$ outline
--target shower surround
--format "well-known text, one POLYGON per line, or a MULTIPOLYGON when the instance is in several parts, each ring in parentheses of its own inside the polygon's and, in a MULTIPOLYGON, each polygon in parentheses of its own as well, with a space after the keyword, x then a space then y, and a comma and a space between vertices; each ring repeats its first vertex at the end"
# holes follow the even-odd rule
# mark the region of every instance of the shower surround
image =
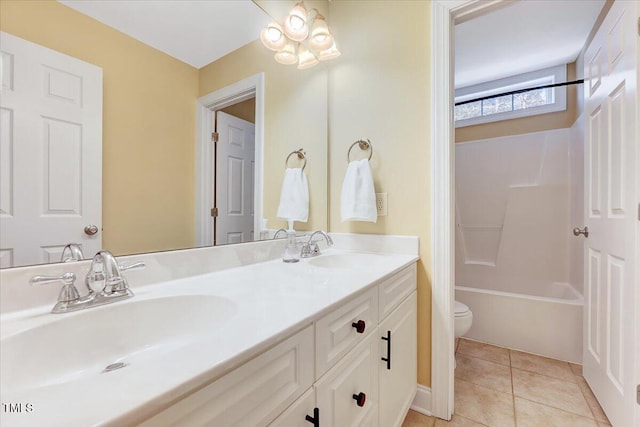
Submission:
POLYGON ((474 313, 474 324, 466 337, 574 362, 581 362, 582 334, 582 245, 575 242, 571 230, 582 215, 582 141, 578 122, 571 128, 474 141, 456 144, 456 299, 468 305, 474 313))

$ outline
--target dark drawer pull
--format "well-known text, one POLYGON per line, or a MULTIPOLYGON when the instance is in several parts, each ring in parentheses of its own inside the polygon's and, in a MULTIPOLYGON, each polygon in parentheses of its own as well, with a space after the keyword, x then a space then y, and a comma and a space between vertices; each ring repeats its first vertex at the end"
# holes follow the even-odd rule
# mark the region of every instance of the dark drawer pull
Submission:
POLYGON ((387 352, 387 356, 385 357, 381 357, 381 360, 386 362, 386 368, 391 371, 391 331, 387 331, 387 334, 385 338, 385 336, 381 337, 381 339, 386 341, 387 352))
POLYGON ((363 407, 365 405, 366 399, 366 394, 362 392, 358 393, 360 394, 355 394, 353 395, 353 399, 357 401, 356 402, 359 407, 363 407))
POLYGON ((314 427, 320 427, 319 414, 319 408, 315 407, 313 411, 313 417, 307 414, 305 420, 313 424, 314 427))
POLYGON ((354 327, 355 328, 357 333, 363 333, 365 330, 366 325, 364 320, 359 320, 356 322, 352 323, 352 327, 354 327))

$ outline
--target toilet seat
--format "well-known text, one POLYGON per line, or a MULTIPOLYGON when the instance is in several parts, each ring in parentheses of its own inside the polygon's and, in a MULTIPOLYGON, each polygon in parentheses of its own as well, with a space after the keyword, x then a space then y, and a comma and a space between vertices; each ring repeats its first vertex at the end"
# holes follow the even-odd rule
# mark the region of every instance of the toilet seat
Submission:
POLYGON ((473 321, 473 314, 467 305, 458 301, 455 301, 454 334, 455 338, 459 338, 467 333, 470 329, 472 325, 473 321))
POLYGON ((458 301, 455 301, 455 317, 463 317, 468 316, 471 311, 470 310, 468 306, 458 301))

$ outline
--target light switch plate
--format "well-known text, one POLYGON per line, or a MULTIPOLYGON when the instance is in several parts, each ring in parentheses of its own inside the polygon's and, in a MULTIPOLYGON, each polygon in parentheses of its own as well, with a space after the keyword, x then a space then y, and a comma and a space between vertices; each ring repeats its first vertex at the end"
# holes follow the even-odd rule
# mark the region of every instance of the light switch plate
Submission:
POLYGON ((387 214, 387 193, 376 193, 376 201, 377 215, 380 216, 386 216, 387 214))

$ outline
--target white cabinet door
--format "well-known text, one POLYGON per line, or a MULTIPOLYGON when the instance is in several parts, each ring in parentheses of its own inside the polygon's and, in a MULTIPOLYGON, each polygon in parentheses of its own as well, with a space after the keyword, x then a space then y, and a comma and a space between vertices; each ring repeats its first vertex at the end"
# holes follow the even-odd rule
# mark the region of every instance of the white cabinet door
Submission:
POLYGON ((272 423, 271 422, 270 427, 309 427, 320 426, 321 415, 319 409, 315 404, 315 393, 313 388, 310 388, 295 402, 272 423))
POLYGON ((585 171, 585 216, 590 235, 586 238, 585 281, 584 351, 583 355, 584 375, 613 426, 640 426, 638 405, 636 401, 636 386, 640 380, 640 354, 634 354, 640 326, 637 322, 639 305, 638 247, 638 159, 638 38, 637 31, 638 1, 615 1, 585 54, 585 116, 586 120, 585 171))
POLYGON ((416 293, 415 291, 379 325, 380 348, 379 371, 380 401, 380 426, 389 427, 400 427, 415 395, 417 386, 417 318, 416 293))
POLYGON ((219 139, 216 145, 216 206, 218 210, 218 215, 215 220, 215 245, 254 241, 254 184, 255 162, 255 128, 254 124, 222 112, 217 112, 216 128, 219 135, 219 139))
POLYGON ((216 427, 222 426, 229 427, 266 426, 271 422, 312 385, 313 381, 313 325, 305 329, 226 375, 144 422, 141 426, 150 427, 178 426, 183 427, 207 426, 216 427))
POLYGON ((377 334, 371 334, 319 380, 315 385, 317 405, 321 412, 321 427, 328 427, 377 426, 378 414, 378 349, 377 334))
POLYGON ((80 244, 86 256, 91 256, 101 248, 102 94, 102 69, 98 67, 3 32, 0 35, 0 61, 2 82, 0 101, 0 268, 60 261, 61 251, 68 242, 80 244), (98 233, 91 235, 85 234, 84 227, 95 224, 98 233))

